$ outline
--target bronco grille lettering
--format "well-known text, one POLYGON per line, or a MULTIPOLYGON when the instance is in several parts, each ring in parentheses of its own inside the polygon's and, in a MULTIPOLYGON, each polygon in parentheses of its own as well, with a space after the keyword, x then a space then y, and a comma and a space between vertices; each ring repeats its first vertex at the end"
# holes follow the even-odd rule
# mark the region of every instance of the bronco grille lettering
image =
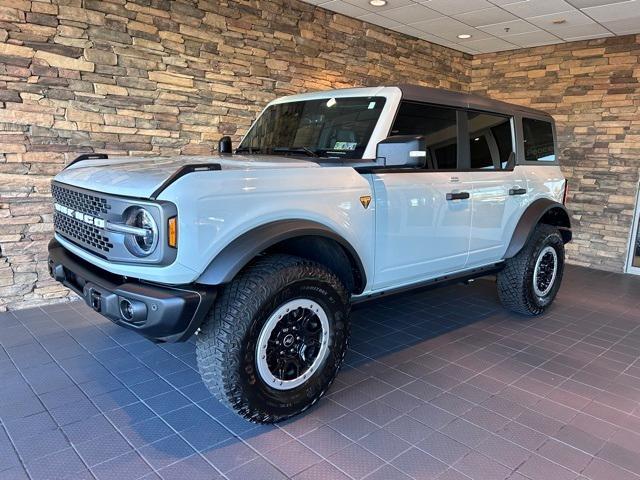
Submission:
POLYGON ((103 229, 105 228, 106 224, 105 220, 73 209, 57 203, 54 203, 54 209, 58 212, 65 215, 76 219, 90 225, 103 229))

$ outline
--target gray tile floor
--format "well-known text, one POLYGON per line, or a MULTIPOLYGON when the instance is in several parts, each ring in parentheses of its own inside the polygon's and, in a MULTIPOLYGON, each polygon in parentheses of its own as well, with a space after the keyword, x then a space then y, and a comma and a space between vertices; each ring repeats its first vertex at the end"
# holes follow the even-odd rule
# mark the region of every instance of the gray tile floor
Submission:
POLYGON ((168 479, 379 479, 515 479, 548 480, 579 479, 610 480, 640 479, 640 278, 570 267, 556 303, 546 316, 531 321, 508 313, 497 303, 494 282, 485 278, 470 285, 406 294, 367 305, 354 311, 352 345, 347 363, 327 397, 307 414, 278 426, 257 426, 241 420, 210 397, 197 375, 193 344, 155 345, 109 323, 78 303, 0 314, 0 478, 4 480, 27 478, 168 479))

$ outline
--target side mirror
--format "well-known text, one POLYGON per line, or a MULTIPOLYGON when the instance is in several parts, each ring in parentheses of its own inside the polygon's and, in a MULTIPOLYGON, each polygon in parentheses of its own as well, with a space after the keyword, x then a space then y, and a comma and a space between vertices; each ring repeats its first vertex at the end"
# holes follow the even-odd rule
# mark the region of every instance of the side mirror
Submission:
POLYGON ((233 149, 232 148, 232 142, 231 137, 227 136, 223 136, 219 141, 218 146, 218 152, 221 154, 231 154, 233 149))
POLYGON ((509 156, 507 162, 503 165, 503 169, 508 170, 512 170, 516 165, 516 157, 515 152, 512 151, 509 156))
POLYGON ((426 142, 423 136, 408 135, 390 136, 377 144, 376 161, 387 167, 422 167, 426 166, 427 152, 426 142))

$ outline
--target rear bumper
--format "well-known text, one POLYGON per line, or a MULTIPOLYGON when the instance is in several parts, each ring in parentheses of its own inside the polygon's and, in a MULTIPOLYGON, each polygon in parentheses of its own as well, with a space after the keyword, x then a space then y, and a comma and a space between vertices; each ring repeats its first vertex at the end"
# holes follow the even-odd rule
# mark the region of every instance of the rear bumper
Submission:
POLYGON ((200 326, 216 297, 217 292, 215 287, 206 287, 193 284, 189 285, 172 286, 147 283, 112 274, 93 265, 72 254, 53 239, 49 244, 49 257, 48 264, 50 273, 53 278, 82 296, 87 304, 93 309, 117 324, 136 331, 145 337, 158 342, 175 342, 187 340, 200 326))

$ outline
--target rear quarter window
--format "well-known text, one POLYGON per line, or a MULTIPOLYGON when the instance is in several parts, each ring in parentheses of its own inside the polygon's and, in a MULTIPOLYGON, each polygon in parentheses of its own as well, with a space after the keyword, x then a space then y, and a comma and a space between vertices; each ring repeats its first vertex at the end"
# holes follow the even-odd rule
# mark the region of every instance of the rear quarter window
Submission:
POLYGON ((555 162, 556 156, 554 144, 552 124, 548 121, 526 118, 522 118, 524 145, 525 160, 528 162, 555 162))

